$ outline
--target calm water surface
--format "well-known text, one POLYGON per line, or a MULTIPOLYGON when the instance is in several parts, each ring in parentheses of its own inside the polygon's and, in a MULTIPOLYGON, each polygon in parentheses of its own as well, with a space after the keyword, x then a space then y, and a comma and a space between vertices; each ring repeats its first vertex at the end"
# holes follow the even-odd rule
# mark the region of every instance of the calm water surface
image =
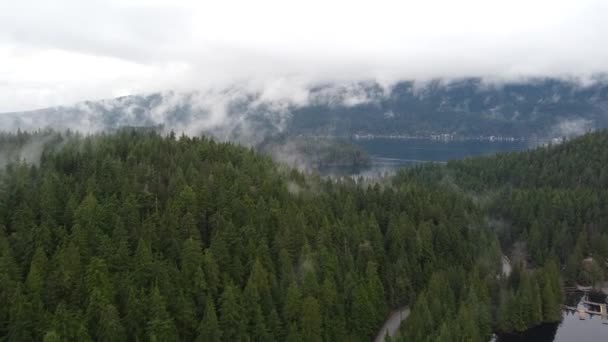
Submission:
POLYGON ((407 164, 425 162, 444 162, 450 160, 461 159, 474 156, 489 155, 501 152, 521 151, 531 147, 530 143, 518 141, 514 142, 500 142, 469 140, 459 141, 442 141, 427 139, 396 139, 379 138, 366 140, 365 139, 353 141, 365 150, 374 160, 390 162, 407 164))
POLYGON ((462 141, 442 141, 427 139, 402 139, 377 138, 356 140, 352 141, 365 150, 370 156, 372 160, 372 167, 368 169, 354 169, 350 167, 340 167, 321 170, 323 174, 372 176, 390 174, 401 168, 427 162, 435 162, 442 163, 452 160, 463 159, 469 157, 494 154, 504 152, 521 151, 529 148, 533 145, 528 142, 499 142, 468 140, 462 141))
POLYGON ((577 313, 572 312, 564 312, 562 322, 558 324, 544 324, 529 330, 522 334, 516 335, 504 335, 498 337, 497 342, 593 342, 608 341, 608 325, 603 323, 608 321, 597 315, 591 316, 584 320, 580 320, 577 313))
MULTIPOLYGON (((564 310, 562 322, 553 324, 544 324, 528 330, 520 334, 505 334, 497 337, 496 342, 591 342, 608 341, 608 317, 604 317, 597 315, 587 315, 585 320, 581 320, 577 312, 564 310)), ((567 295, 566 304, 572 306, 577 306, 583 297, 583 293, 578 292, 567 295)), ((591 301, 602 303, 606 301, 606 296, 599 294, 590 294, 589 297, 591 301)))

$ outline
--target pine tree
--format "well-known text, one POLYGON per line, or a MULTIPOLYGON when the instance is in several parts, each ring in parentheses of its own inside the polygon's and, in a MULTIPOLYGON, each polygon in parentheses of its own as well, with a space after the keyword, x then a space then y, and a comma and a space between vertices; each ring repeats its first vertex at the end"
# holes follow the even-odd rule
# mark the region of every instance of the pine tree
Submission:
POLYGON ((32 341, 34 337, 33 331, 37 328, 33 319, 34 313, 32 309, 31 303, 29 303, 21 288, 17 287, 13 296, 11 305, 10 316, 10 320, 8 332, 8 341, 32 341))
POLYGON ((154 263, 149 243, 148 243, 141 238, 138 242, 137 249, 136 249, 133 262, 134 262, 134 285, 139 287, 146 288, 150 286, 152 282, 153 268, 153 263, 154 263))
POLYGON ((57 307, 54 313, 51 323, 51 331, 57 334, 62 341, 87 341, 91 340, 86 325, 86 321, 81 315, 79 311, 69 310, 64 302, 61 302, 57 307))
POLYGON ((222 335, 215 308, 212 301, 208 301, 204 315, 202 319, 198 328, 198 335, 196 339, 197 342, 220 342, 222 335))
POLYGON ((96 340, 101 341, 125 341, 126 337, 124 328, 121 324, 119 314, 116 308, 111 304, 106 304, 101 308, 101 312, 99 314, 99 321, 97 324, 96 340))
POLYGON ((301 321, 302 341, 310 341, 312 342, 321 340, 322 332, 322 322, 319 304, 317 300, 310 296, 303 300, 302 305, 301 321))
POLYGON ((294 325, 297 331, 297 325, 300 317, 301 307, 301 293, 296 283, 292 283, 287 290, 283 312, 283 316, 284 320, 288 323, 288 328, 291 329, 294 325))
POLYGON ((551 285, 549 282, 545 282, 542 289, 542 306, 543 320, 547 322, 553 322, 561 320, 561 311, 559 308, 558 296, 555 294, 551 285))
POLYGON ((366 338, 372 336, 377 324, 376 308, 374 307, 370 297, 369 289, 366 283, 360 280, 357 285, 353 294, 351 311, 352 325, 357 335, 366 338))
POLYGON ((531 325, 536 325, 543 321, 543 312, 542 297, 537 278, 539 277, 537 275, 533 280, 531 286, 532 286, 531 293, 531 301, 529 304, 531 311, 532 309, 531 320, 531 325))
POLYGON ((244 316, 243 318, 243 311, 239 290, 234 285, 230 284, 225 287, 220 300, 220 326, 223 339, 229 341, 240 341, 244 336, 246 327, 244 323, 246 321, 244 316))
POLYGON ((374 318, 373 322, 377 324, 383 319, 386 313, 386 307, 384 293, 384 288, 377 272, 377 265, 372 262, 368 262, 366 269, 366 276, 368 284, 368 292, 370 297, 370 301, 375 310, 374 318))
POLYGON ((46 333, 43 338, 43 342, 58 342, 62 341, 60 336, 55 331, 51 330, 46 333))
POLYGON ((299 329, 298 328, 296 323, 289 323, 287 328, 287 332, 285 341, 288 342, 298 342, 302 340, 299 329))
MULTIPOLYGON (((7 242, 3 241, 2 230, 0 226, 0 303, 11 303, 13 299, 13 295, 17 289, 19 276, 18 266, 15 261, 12 255, 12 252, 7 242)), ((6 335, 9 329, 11 305, 0 305, 0 335, 6 335)))
POLYGON ((129 285, 126 290, 126 303, 125 307, 126 311, 124 322, 125 327, 131 337, 140 340, 145 339, 145 331, 147 319, 147 315, 146 312, 149 305, 148 297, 144 289, 136 288, 132 285, 129 285))
POLYGON ((269 339, 269 333, 265 324, 264 316, 260 302, 260 297, 257 286, 254 282, 251 277, 243 293, 243 301, 245 316, 248 322, 247 330, 251 338, 256 341, 263 341, 269 339))
POLYGON ((172 319, 166 309, 165 301, 158 288, 155 286, 151 291, 149 298, 149 310, 146 328, 147 337, 152 341, 172 341, 177 340, 176 330, 172 319))
POLYGON ((43 296, 43 292, 45 288, 45 275, 47 268, 47 257, 42 247, 37 248, 31 263, 30 268, 26 280, 26 284, 29 292, 34 296, 40 298, 43 296))
POLYGON ((275 308, 272 308, 270 313, 267 318, 267 324, 271 338, 276 341, 280 341, 285 340, 285 333, 282 322, 275 308))
POLYGON ((211 296, 215 297, 218 293, 220 285, 220 278, 219 267, 211 250, 207 249, 204 253, 202 264, 203 269, 205 277, 205 281, 208 287, 209 292, 211 296))

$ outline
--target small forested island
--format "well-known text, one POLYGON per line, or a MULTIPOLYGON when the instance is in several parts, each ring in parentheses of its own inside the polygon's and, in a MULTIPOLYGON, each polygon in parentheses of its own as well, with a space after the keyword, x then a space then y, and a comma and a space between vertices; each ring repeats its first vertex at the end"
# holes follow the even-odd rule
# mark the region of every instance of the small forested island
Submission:
POLYGON ((0 340, 15 341, 41 340, 46 341, 370 341, 392 309, 409 305, 411 312, 395 339, 407 341, 487 341, 494 332, 524 330, 540 323, 560 320, 564 284, 598 285, 604 281, 608 254, 608 132, 593 133, 562 144, 528 151, 412 168, 376 182, 324 178, 279 166, 268 156, 240 146, 197 137, 125 129, 114 133, 87 136, 71 133, 44 132, 1 134, 0 153, 4 167, 0 173, 0 340), (513 272, 502 271, 503 253, 511 256, 513 272), (579 267, 590 256, 597 267, 579 267))
POLYGON ((256 147, 258 151, 269 155, 291 167, 295 167, 303 171, 310 171, 314 172, 334 168, 351 168, 357 170, 365 169, 371 167, 371 161, 370 157, 365 150, 344 138, 301 136, 292 137, 283 135, 268 138, 256 147))

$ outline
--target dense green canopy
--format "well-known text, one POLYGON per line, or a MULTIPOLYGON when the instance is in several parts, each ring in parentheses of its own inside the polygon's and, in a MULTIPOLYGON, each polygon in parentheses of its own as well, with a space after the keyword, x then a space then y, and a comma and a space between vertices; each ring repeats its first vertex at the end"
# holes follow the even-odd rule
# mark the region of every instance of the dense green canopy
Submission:
POLYGON ((523 330, 540 322, 561 320, 559 305, 562 299, 560 267, 566 264, 565 281, 593 282, 603 278, 604 265, 580 268, 581 260, 591 255, 602 262, 608 255, 606 172, 608 133, 593 134, 562 145, 521 153, 453 162, 443 166, 426 166, 402 172, 391 180, 372 183, 323 179, 294 171, 246 148, 201 138, 166 136, 130 129, 106 135, 86 136, 45 132, 0 135, 0 156, 7 167, 0 174, 0 340, 82 340, 313 341, 368 341, 374 336, 391 309, 408 304, 413 311, 401 330, 401 338, 410 341, 484 341, 494 331, 523 330), (510 277, 500 275, 501 251, 517 257, 510 277))
MULTIPOLYGON (((608 131, 589 134, 562 144, 543 147, 524 152, 501 154, 489 157, 450 162, 445 166, 423 166, 400 173, 393 181, 397 184, 420 182, 433 189, 449 189, 474 200, 477 206, 485 215, 487 227, 496 233, 503 250, 511 256, 515 265, 513 273, 509 279, 498 284, 487 284, 485 291, 490 291, 495 329, 501 331, 520 331, 544 321, 557 321, 562 319, 558 304, 563 300, 561 278, 569 284, 600 285, 606 278, 606 267, 608 259, 608 153, 608 131)), ((462 331, 447 319, 446 334, 462 331)), ((412 330, 407 325, 416 327, 420 325, 413 320, 406 325, 406 334, 412 330)), ((430 297, 446 297, 434 292, 430 297)))
POLYGON ((428 189, 414 182, 395 187, 360 186, 350 181, 340 182, 317 179, 277 166, 268 158, 241 147, 200 138, 160 136, 155 133, 126 130, 115 134, 86 137, 49 133, 5 135, 0 138, 20 159, 28 146, 42 139, 40 159, 11 163, 1 177, 0 206, 0 336, 10 340, 176 340, 339 340, 368 341, 376 332, 391 307, 411 302, 437 272, 449 272, 463 278, 490 244, 498 250, 492 235, 481 229, 481 215, 472 202, 455 193, 428 189))

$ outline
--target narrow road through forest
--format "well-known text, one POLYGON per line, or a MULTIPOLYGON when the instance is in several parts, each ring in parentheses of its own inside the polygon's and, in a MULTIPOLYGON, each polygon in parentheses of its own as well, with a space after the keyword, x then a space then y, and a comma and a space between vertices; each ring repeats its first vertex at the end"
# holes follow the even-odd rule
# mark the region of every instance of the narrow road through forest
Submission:
MULTIPOLYGON (((384 342, 387 331, 389 336, 393 337, 396 333, 399 328, 401 323, 409 316, 410 310, 408 306, 404 306, 397 310, 393 311, 383 325, 381 329, 374 340, 374 342, 384 342)), ((510 275, 512 271, 512 267, 510 261, 508 257, 503 254, 501 259, 502 263, 502 274, 506 276, 510 275)))
POLYGON ((398 329, 402 321, 403 321, 409 316, 410 312, 409 307, 405 306, 397 310, 393 311, 385 322, 380 331, 374 340, 374 342, 383 342, 388 331, 388 336, 394 336, 398 329))
POLYGON ((502 256, 502 273, 503 275, 509 277, 512 271, 512 266, 510 260, 507 256, 503 255, 502 256))

